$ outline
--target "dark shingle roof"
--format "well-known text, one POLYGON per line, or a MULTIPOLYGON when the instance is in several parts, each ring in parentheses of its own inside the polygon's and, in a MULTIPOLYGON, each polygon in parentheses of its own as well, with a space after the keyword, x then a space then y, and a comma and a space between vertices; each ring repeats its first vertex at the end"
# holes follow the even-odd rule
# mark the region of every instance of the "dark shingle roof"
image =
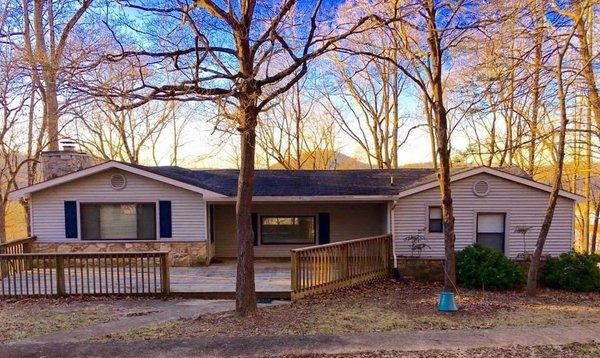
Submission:
MULTIPOLYGON (((415 182, 434 173, 434 169, 426 168, 405 168, 388 170, 255 170, 254 196, 341 196, 396 195, 403 189, 415 182), (390 184, 393 176, 394 185, 390 184)), ((228 196, 235 196, 237 189, 238 170, 232 170, 226 169, 214 170, 187 169, 179 167, 156 167, 136 166, 144 170, 208 190, 228 196)))
MULTIPOLYGON (((495 167, 491 168, 529 180, 533 180, 533 178, 523 170, 521 168, 514 166, 505 166, 501 167, 495 167)), ((404 189, 409 189, 425 184, 437 181, 437 171, 434 172, 415 181, 406 186, 404 189)), ((465 172, 477 168, 470 166, 463 166, 465 167, 451 168, 450 172, 451 176, 465 172)))

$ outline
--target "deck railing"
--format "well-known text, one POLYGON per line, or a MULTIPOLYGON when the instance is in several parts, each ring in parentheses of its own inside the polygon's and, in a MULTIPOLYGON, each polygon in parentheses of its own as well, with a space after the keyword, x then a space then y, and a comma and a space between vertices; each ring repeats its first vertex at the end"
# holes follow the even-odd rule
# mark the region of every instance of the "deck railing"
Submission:
POLYGON ((27 238, 21 239, 0 244, 0 254, 12 254, 31 253, 31 245, 36 239, 35 235, 27 238))
POLYGON ((78 253, 53 253, 49 254, 37 253, 0 254, 0 297, 18 297, 80 295, 123 295, 166 294, 170 292, 168 252, 158 251, 144 252, 78 253))
POLYGON ((380 236, 309 247, 291 250, 292 271, 291 276, 292 299, 297 299, 354 285, 378 278, 385 277, 390 274, 390 262, 392 254, 391 243, 391 235, 380 236))

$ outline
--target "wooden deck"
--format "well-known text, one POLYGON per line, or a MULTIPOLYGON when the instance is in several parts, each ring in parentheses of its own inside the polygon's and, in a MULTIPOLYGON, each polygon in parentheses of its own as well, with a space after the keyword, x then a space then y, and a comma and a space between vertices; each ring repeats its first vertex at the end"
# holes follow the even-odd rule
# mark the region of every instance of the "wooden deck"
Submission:
MULTIPOLYGON (((201 267, 170 267, 170 287, 171 295, 201 298, 234 298, 236 281, 236 261, 228 261, 201 267)), ((108 280, 105 271, 111 269, 104 267, 91 267, 86 269, 80 268, 72 268, 65 271, 65 282, 66 292, 73 294, 88 293, 109 294, 115 292, 126 294, 133 293, 160 294, 160 276, 152 285, 148 283, 140 285, 140 276, 152 276, 153 272, 143 267, 135 270, 120 269, 121 273, 119 280, 108 280), (81 275, 76 275, 81 269, 81 275)), ((255 266, 255 279, 257 295, 260 298, 289 299, 291 288, 291 262, 256 261, 255 266)), ((56 295, 56 269, 46 269, 39 272, 35 269, 18 271, 18 275, 7 277, 0 281, 0 294, 5 295, 23 295, 28 292, 35 292, 39 295, 56 295)))
MULTIPOLYGON (((172 267, 170 273, 171 290, 173 293, 204 292, 235 292, 236 278, 236 261, 227 261, 222 263, 214 263, 209 266, 201 267, 172 267)), ((283 262, 258 261, 255 264, 255 283, 257 292, 290 292, 291 288, 291 262, 283 262)))

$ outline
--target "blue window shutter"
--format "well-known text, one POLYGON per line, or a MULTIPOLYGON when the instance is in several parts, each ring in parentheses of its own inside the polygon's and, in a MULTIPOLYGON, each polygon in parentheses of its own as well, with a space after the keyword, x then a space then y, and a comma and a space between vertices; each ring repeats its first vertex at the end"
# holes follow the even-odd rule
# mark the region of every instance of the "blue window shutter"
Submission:
POLYGON ((254 238, 254 246, 258 246, 258 217, 257 213, 251 213, 251 217, 252 227, 254 238))
POLYGON ((65 201, 64 204, 65 226, 65 238, 78 238, 78 234, 77 211, 77 205, 76 201, 65 201))
POLYGON ((319 213, 318 216, 318 236, 319 244, 326 244, 330 243, 330 214, 328 213, 319 213))
POLYGON ((172 224, 171 201, 159 201, 159 220, 160 238, 172 238, 172 224))

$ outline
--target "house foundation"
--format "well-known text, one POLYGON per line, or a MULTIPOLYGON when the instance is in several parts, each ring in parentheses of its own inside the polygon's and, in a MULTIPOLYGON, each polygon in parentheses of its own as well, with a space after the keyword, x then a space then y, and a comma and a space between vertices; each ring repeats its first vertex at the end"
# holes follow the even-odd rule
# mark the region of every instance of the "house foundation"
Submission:
POLYGON ((49 243, 33 242, 31 248, 33 253, 78 253, 101 252, 132 252, 155 251, 168 251, 171 266, 176 267, 180 267, 203 266, 207 264, 207 251, 206 242, 154 242, 145 241, 141 242, 93 242, 61 243, 49 243))
POLYGON ((398 268, 402 277, 409 278, 419 281, 425 282, 440 281, 444 281, 444 261, 439 259, 406 258, 398 258, 398 268))

